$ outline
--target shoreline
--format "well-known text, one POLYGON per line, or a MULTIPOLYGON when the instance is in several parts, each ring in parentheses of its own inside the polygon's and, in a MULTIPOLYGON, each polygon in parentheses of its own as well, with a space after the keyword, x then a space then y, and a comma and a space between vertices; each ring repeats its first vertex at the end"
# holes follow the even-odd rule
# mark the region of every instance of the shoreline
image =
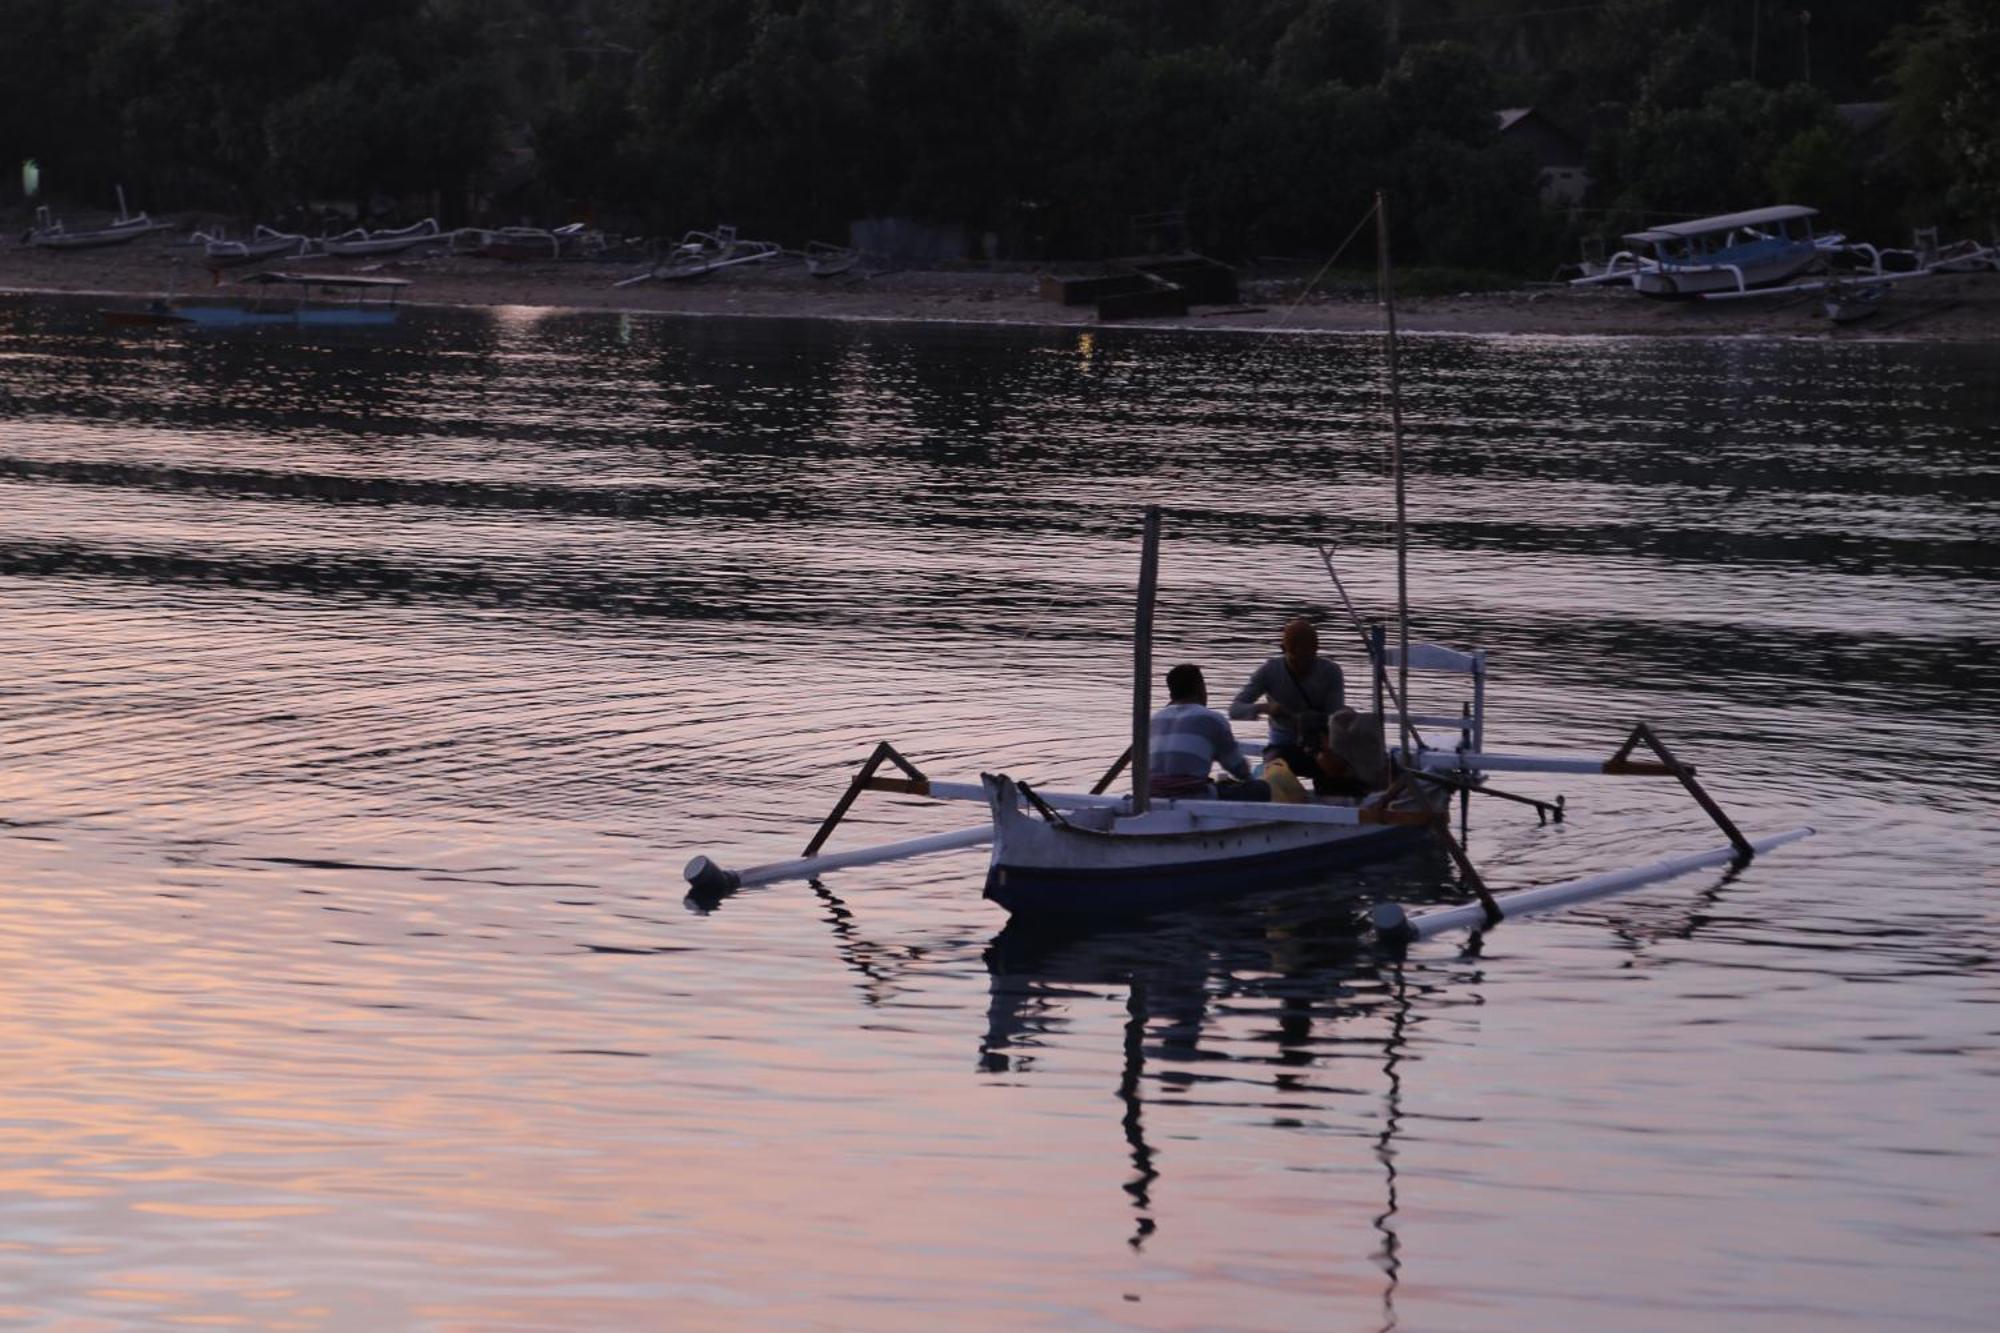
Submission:
MULTIPOLYGON (((1297 298, 1300 279, 1245 276, 1238 306, 1197 306, 1185 317, 1100 322, 1090 306, 1065 306, 1039 297, 1039 269, 906 269, 822 279, 809 276, 796 261, 738 268, 687 282, 614 286, 639 265, 583 260, 510 261, 433 252, 363 261, 318 257, 297 261, 300 267, 328 273, 368 273, 412 279, 406 305, 482 308, 512 307, 661 316, 728 316, 1056 328, 1362 334, 1380 334, 1380 309, 1367 296, 1297 298)), ((1535 286, 1488 293, 1398 298, 1400 334, 1609 338, 1766 337, 1963 342, 2000 341, 2000 273, 1937 274, 1892 289, 1879 316, 1844 326, 1829 323, 1815 294, 1796 294, 1733 303, 1653 302, 1624 289, 1535 286)), ((156 298, 168 292, 195 299, 228 293, 232 274, 286 266, 284 261, 223 272, 219 285, 183 242, 145 244, 144 238, 125 247, 69 252, 16 247, 0 251, 0 291, 8 294, 156 298)))

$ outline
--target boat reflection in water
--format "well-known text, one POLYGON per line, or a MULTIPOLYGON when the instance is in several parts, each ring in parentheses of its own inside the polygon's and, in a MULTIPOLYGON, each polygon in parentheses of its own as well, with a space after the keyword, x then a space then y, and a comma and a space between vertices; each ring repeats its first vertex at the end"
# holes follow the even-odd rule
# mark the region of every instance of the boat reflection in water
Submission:
MULTIPOLYGON (((1401 1066, 1412 1007, 1411 987, 1400 962, 1367 944, 1362 913, 1316 888, 1263 895, 1161 920, 1147 927, 1054 933, 1017 922, 1004 928, 983 953, 991 985, 987 1027, 978 1045, 979 1068, 987 1074, 1033 1075, 1039 1054, 1062 1041, 1083 1001, 1123 988, 1125 1016, 1116 1102, 1131 1169, 1124 1185, 1135 1218, 1127 1244, 1141 1250, 1160 1228, 1156 1199, 1167 1184, 1156 1144, 1162 1108, 1171 1120, 1187 1107, 1237 1107, 1266 1116, 1271 1127, 1353 1138, 1357 1114, 1381 1172, 1380 1206, 1371 1213, 1373 1237, 1356 1238, 1386 1277, 1382 1295, 1385 1326, 1393 1324, 1400 1263, 1395 1142, 1401 1122, 1401 1066), (1352 1077, 1356 1059, 1373 1069, 1380 1081, 1352 1077), (1341 1086, 1330 1089, 1324 1075, 1338 1066, 1341 1086)), ((1193 1136, 1178 1129, 1167 1136, 1181 1143, 1193 1136)), ((1359 1256, 1336 1235, 1331 1244, 1359 1256)))

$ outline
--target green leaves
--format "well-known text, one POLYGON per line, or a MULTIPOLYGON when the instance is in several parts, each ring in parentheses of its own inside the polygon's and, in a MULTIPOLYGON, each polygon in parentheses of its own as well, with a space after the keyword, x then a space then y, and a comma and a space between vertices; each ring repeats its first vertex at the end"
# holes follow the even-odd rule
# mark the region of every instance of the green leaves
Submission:
POLYGON ((788 241, 837 236, 851 219, 887 214, 999 235, 1015 256, 1114 254, 1131 244, 1131 215, 1184 209, 1195 245, 1224 256, 1324 253, 1385 185, 1397 194, 1398 248, 1408 259, 1545 271, 1553 260, 1533 162, 1494 140, 1498 107, 1535 105, 1553 122, 1588 132, 1600 203, 1675 213, 1719 211, 1785 198, 1843 213, 1872 205, 1883 227, 2000 213, 2000 9, 1989 0, 1938 0, 1871 58, 1894 13, 1876 0, 1813 0, 1809 24, 1789 0, 1615 0, 1581 11, 1529 0, 1388 4, 1386 0, 612 0, 0 0, 0 162, 38 157, 56 194, 99 199, 122 181, 138 206, 221 208, 262 215, 308 199, 473 200, 509 145, 514 172, 540 171, 539 206, 574 200, 667 234, 724 221, 788 241), (1861 97, 1881 71, 1892 73, 1901 141, 1862 160, 1833 103, 1861 97))
POLYGON ((1898 127, 1920 192, 1934 209, 1990 226, 2000 217, 2000 10, 1986 0, 1934 0, 1918 23, 1899 29, 1883 51, 1893 63, 1891 78, 1897 92, 1898 127))

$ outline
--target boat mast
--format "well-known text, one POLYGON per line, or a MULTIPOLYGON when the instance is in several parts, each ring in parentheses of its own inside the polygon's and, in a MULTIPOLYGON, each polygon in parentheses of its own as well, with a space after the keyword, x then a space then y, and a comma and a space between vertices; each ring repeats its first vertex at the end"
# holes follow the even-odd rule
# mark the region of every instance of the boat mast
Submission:
POLYGON ((1148 505, 1144 512, 1143 542, 1134 637, 1131 766, 1133 788, 1131 801, 1133 814, 1143 814, 1147 811, 1150 781, 1149 735, 1150 729, 1151 632, 1157 581, 1158 549, 1161 524, 1161 511, 1158 505, 1148 505))
POLYGON ((1408 674, 1409 666, 1408 549, 1405 482, 1399 390, 1396 323, 1392 275, 1390 266, 1387 200, 1385 191, 1376 191, 1378 259, 1378 285, 1385 318, 1386 367, 1391 426, 1391 460, 1396 516, 1395 520, 1399 659, 1397 698, 1401 751, 1407 764, 1413 750, 1408 699, 1408 674))

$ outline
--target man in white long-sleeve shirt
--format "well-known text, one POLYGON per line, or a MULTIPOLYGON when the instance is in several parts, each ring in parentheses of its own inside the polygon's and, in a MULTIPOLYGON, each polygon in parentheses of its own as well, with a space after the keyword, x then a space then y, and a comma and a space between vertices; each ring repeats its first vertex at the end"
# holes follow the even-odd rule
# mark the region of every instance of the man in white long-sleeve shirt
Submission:
POLYGON ((1199 667, 1184 663, 1167 672, 1166 681, 1170 703, 1152 715, 1149 734, 1150 795, 1160 797, 1215 797, 1228 800, 1269 800, 1270 788, 1264 781, 1251 779, 1248 765, 1225 718, 1206 706, 1207 696, 1204 677, 1199 667), (1218 765, 1238 781, 1218 787, 1209 780, 1212 765, 1218 765))

